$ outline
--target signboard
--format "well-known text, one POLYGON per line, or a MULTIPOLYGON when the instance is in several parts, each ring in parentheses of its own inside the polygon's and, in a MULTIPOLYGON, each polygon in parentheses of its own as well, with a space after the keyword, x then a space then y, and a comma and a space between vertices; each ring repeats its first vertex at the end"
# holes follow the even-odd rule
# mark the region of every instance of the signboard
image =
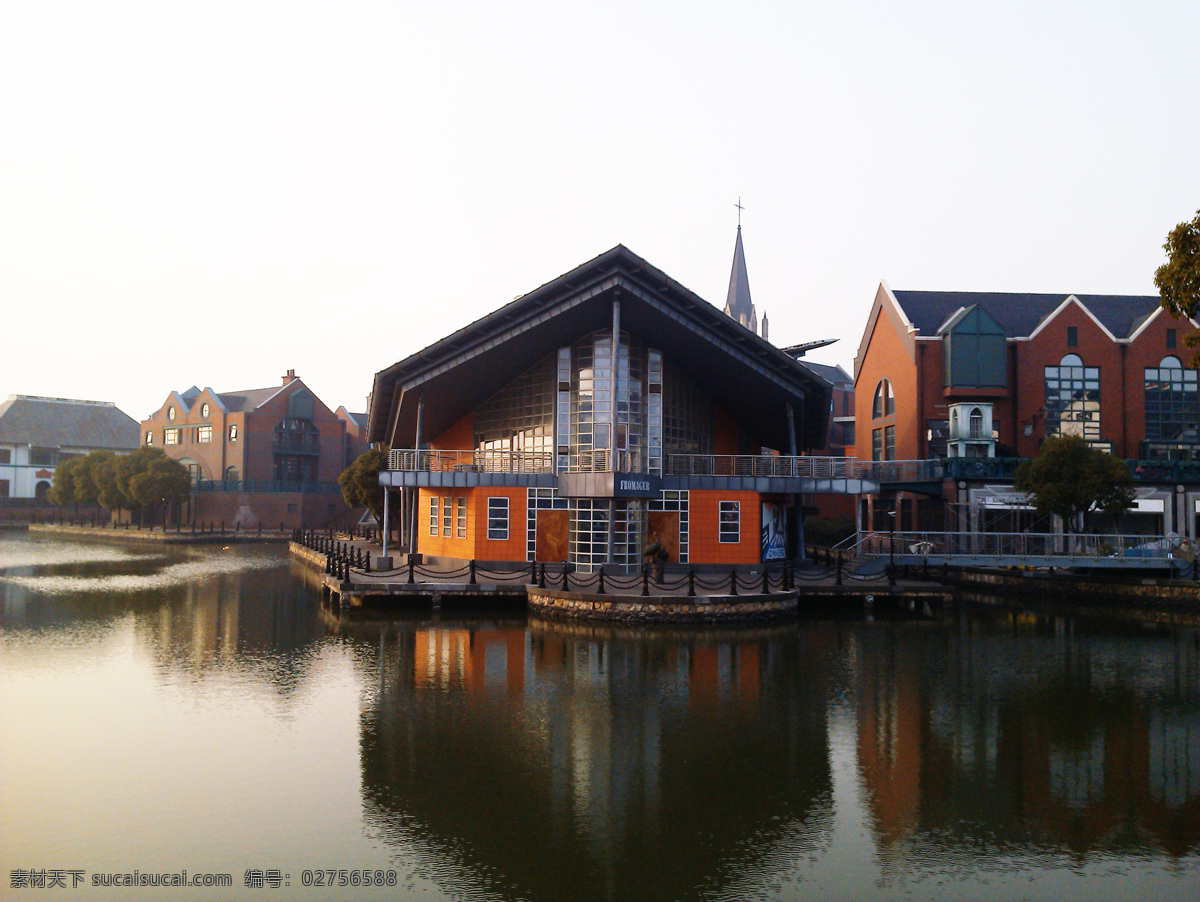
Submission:
POLYGON ((782 504, 774 502, 762 502, 761 535, 761 560, 765 562, 777 560, 784 560, 786 556, 786 510, 782 504))
POLYGON ((661 479, 654 475, 635 473, 618 473, 613 474, 613 496, 618 497, 653 498, 658 497, 661 492, 661 479))

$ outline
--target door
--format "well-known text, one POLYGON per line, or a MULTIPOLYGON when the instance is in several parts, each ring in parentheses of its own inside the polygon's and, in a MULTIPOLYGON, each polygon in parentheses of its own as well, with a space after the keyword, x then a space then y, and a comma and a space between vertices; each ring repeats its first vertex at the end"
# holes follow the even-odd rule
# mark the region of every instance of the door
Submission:
POLYGON ((647 517, 646 544, 649 545, 653 540, 653 535, 657 532, 660 544, 668 551, 667 562, 677 562, 679 558, 679 513, 674 511, 647 511, 647 517))
POLYGON ((569 510, 537 509, 536 514, 535 537, 535 562, 559 562, 567 560, 568 548, 569 510))

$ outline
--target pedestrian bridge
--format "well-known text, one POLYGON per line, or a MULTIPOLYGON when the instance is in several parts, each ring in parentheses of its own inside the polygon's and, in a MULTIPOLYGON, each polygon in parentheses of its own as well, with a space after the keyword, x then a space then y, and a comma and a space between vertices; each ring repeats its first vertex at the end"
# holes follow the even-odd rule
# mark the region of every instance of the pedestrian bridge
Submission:
POLYGON ((1177 536, 1160 537, 1140 535, 1039 533, 896 532, 865 532, 856 537, 853 546, 856 558, 905 565, 1016 566, 1127 569, 1170 569, 1191 575, 1197 567, 1196 546, 1187 539, 1177 536))

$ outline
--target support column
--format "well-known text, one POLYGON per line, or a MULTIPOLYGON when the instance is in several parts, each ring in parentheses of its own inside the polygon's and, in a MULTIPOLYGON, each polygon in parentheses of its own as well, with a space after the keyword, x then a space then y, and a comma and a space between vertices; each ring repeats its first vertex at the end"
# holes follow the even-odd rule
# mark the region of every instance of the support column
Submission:
MULTIPOLYGON (((419 395, 418 400, 414 444, 414 462, 415 472, 420 472, 421 459, 420 454, 421 447, 424 403, 423 395, 419 395)), ((418 506, 417 501, 418 493, 415 486, 413 490, 412 508, 410 513, 409 554, 416 553, 416 545, 418 506)))
MULTIPOLYGON (((619 362, 620 310, 620 301, 615 299, 612 303, 612 338, 611 355, 610 426, 609 433, 610 465, 609 470, 614 473, 619 469, 617 458, 618 454, 617 441, 619 362)), ((612 545, 612 522, 610 516, 610 550, 612 545)))
POLYGON ((391 562, 388 556, 388 543, 390 528, 390 494, 388 486, 383 486, 383 493, 384 498, 383 503, 382 542, 382 549, 378 564, 381 569, 390 569, 391 562))

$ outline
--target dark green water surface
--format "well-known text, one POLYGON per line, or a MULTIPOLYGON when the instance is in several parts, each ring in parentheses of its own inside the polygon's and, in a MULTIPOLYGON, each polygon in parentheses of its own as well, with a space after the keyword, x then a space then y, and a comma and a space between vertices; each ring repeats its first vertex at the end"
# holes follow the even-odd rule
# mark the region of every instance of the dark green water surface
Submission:
POLYGON ((804 622, 717 630, 587 627, 529 619, 522 609, 417 611, 348 619, 323 611, 311 577, 275 546, 183 551, 131 548, 0 533, 0 899, 670 899, 1195 900, 1200 897, 1200 641, 1195 630, 961 610, 934 622, 804 622), (173 873, 230 873, 231 888, 93 886, 98 875, 173 873), (328 868, 395 880, 395 886, 306 887, 328 868), (64 873, 66 889, 14 889, 13 882, 38 871, 64 873))

